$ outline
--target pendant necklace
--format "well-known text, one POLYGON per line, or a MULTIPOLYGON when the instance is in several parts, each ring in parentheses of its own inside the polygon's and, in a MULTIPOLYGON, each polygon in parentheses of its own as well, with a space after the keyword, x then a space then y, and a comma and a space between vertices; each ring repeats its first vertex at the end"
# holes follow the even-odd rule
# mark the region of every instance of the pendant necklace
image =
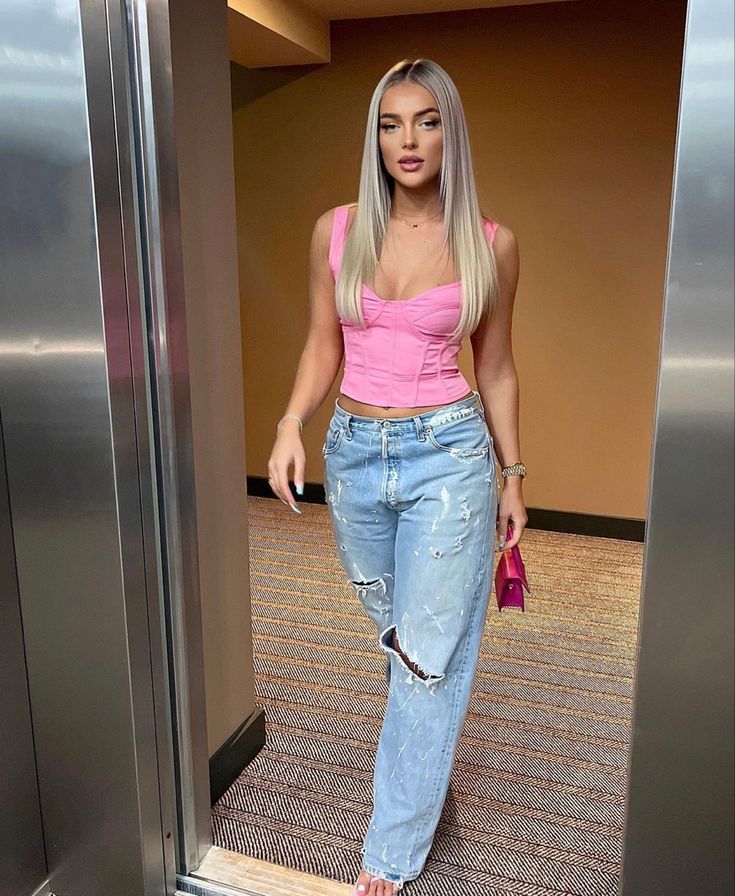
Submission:
POLYGON ((397 215, 395 217, 399 220, 413 229, 417 229, 420 225, 425 223, 439 216, 437 215, 430 216, 422 220, 417 223, 413 223, 404 219, 397 215))

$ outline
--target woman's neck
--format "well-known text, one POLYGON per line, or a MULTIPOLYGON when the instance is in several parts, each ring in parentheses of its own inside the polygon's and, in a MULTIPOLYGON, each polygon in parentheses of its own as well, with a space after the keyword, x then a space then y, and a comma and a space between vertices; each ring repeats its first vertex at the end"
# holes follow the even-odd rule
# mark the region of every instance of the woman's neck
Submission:
POLYGON ((441 199, 438 191, 433 185, 423 190, 406 190, 396 185, 392 198, 391 207, 391 215, 398 217, 403 217, 411 219, 419 219, 441 217, 443 210, 441 199))

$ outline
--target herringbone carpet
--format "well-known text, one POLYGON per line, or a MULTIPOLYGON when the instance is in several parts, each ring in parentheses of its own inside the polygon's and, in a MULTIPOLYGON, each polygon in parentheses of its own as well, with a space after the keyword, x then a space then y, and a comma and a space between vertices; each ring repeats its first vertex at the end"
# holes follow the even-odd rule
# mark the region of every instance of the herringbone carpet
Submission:
MULTIPOLYGON (((626 763, 632 700, 635 645, 643 550, 642 544, 526 529, 521 545, 533 594, 526 597, 526 613, 496 611, 493 593, 474 689, 440 825, 423 874, 403 887, 407 896, 561 896, 616 896, 621 849, 626 763)), ((386 698, 385 661, 374 632, 339 564, 326 506, 302 503, 300 517, 275 499, 251 497, 249 501, 250 559, 257 701, 266 712, 267 745, 212 809, 215 845, 280 865, 352 884, 360 868, 360 847, 371 812, 372 766, 386 698)))

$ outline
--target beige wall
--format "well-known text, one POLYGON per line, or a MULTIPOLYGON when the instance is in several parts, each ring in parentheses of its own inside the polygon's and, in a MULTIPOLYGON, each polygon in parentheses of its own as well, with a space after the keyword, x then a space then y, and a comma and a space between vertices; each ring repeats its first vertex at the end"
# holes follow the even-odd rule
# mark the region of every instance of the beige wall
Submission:
POLYGON ((227 45, 227 0, 211 0, 207 15, 202 17, 200 0, 179 0, 171 6, 172 50, 192 414, 199 566, 209 753, 210 757, 255 709, 253 684, 248 562, 242 374, 242 346, 239 314, 230 85, 227 45))
MULTIPOLYGON (((685 8, 684 0, 581 0, 565 3, 333 22, 330 64, 255 70, 233 66, 233 102, 240 281, 249 475, 265 476, 276 424, 288 400, 308 324, 308 248, 314 221, 328 207, 356 200, 366 111, 374 85, 390 65, 404 57, 427 56, 445 67, 457 83, 468 118, 477 185, 483 210, 509 226, 519 238, 522 265, 512 334, 521 390, 520 428, 522 456, 530 471, 523 490, 528 507, 643 519, 646 509, 685 8)), ((304 430, 307 481, 322 482, 321 444, 341 378, 341 371, 330 396, 304 430)), ((467 340, 459 360, 473 386, 471 349, 467 340)))

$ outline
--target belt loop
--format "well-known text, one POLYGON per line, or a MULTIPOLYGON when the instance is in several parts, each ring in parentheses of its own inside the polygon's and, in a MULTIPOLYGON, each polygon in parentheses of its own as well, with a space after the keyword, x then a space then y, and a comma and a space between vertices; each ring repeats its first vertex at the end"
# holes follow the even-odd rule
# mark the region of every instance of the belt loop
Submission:
POLYGON ((353 434, 350 425, 353 415, 343 407, 338 404, 339 396, 335 397, 335 408, 339 408, 340 415, 345 415, 343 430, 347 438, 351 440, 353 434))
POLYGON ((420 416, 417 415, 412 418, 415 423, 416 431, 419 441, 425 441, 425 432, 423 422, 420 416))
POLYGON ((479 391, 475 390, 473 390, 477 399, 477 401, 479 404, 480 408, 484 417, 485 413, 485 409, 479 391))

